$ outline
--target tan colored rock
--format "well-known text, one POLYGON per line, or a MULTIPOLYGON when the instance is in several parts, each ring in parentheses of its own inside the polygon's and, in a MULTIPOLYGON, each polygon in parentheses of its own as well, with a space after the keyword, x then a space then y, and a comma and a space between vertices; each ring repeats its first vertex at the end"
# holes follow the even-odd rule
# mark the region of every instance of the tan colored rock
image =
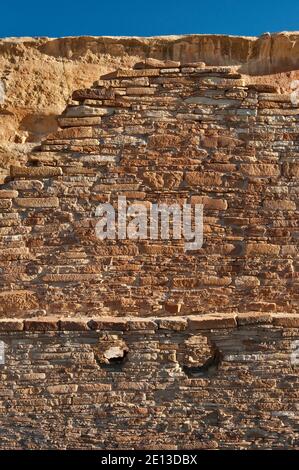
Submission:
POLYGON ((18 195, 18 191, 12 190, 0 190, 0 199, 12 199, 17 197, 18 195))
POLYGON ((268 243, 248 243, 246 247, 246 255, 251 256, 278 256, 280 251, 280 247, 279 245, 275 245, 268 243))
POLYGON ((222 177, 217 174, 211 172, 207 173, 197 172, 187 172, 186 175, 185 179, 186 183, 192 187, 211 186, 220 186, 222 182, 222 177))
POLYGON ((58 319, 49 317, 45 318, 33 318, 24 321, 24 330, 29 331, 53 331, 58 330, 58 319))
POLYGON ((15 199, 16 204, 20 207, 25 208, 34 208, 38 207, 43 208, 50 208, 59 207, 59 200, 57 197, 39 198, 21 198, 19 197, 15 199))
POLYGON ((259 277, 246 275, 247 276, 239 276, 235 278, 235 283, 236 287, 241 288, 252 288, 257 287, 261 284, 258 278, 259 277))
POLYGON ((15 315, 19 316, 19 313, 25 314, 26 310, 32 310, 38 308, 38 300, 36 295, 33 291, 17 290, 12 290, 8 291, 0 291, 0 308, 1 316, 9 317, 11 315, 15 315))
POLYGON ((69 128, 62 129, 58 131, 47 136, 47 141, 55 140, 68 139, 92 138, 93 136, 93 131, 92 127, 67 127, 69 128))
POLYGON ((35 167, 11 166, 10 171, 12 177, 15 178, 47 178, 55 176, 59 176, 62 175, 62 169, 59 167, 49 167, 45 166, 35 167))
POLYGON ((247 312, 245 313, 239 313, 237 316, 237 324, 239 325, 243 325, 268 324, 272 322, 272 316, 270 313, 258 312, 247 312))
POLYGON ((65 384, 63 385, 55 385, 49 386, 47 387, 47 391, 52 394, 69 394, 76 393, 78 389, 78 385, 76 384, 65 384))
MULTIPOLYGON (((6 319, 0 319, 0 331, 22 331, 23 329, 23 321, 14 319, 4 318, 6 319)), ((1 299, 1 294, 0 297, 1 299)))
POLYGON ((136 69, 153 68, 162 68, 160 69, 167 68, 176 68, 180 67, 180 62, 171 60, 157 60, 159 59, 148 58, 141 62, 136 63, 135 66, 136 69))
POLYGON ((207 196, 192 196, 191 199, 191 204, 203 204, 204 208, 204 209, 217 210, 226 210, 228 206, 227 200, 214 198, 207 196))
POLYGON ((129 96, 133 96, 154 95, 155 93, 155 88, 145 87, 128 87, 127 90, 127 95, 129 96))

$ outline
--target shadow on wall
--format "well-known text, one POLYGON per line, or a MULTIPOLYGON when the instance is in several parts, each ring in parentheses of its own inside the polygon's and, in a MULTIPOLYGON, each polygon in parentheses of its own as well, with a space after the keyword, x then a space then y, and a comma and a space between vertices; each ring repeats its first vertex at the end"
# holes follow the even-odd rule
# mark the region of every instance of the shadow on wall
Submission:
POLYGON ((49 133, 56 132, 58 128, 57 119, 56 114, 27 114, 22 120, 20 124, 20 130, 25 142, 39 142, 43 140, 49 133))

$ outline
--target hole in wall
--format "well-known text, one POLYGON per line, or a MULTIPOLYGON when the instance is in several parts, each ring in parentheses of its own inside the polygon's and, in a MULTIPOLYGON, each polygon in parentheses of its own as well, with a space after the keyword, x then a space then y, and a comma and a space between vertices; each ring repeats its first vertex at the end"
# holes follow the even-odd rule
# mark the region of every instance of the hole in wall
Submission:
POLYGON ((121 371, 127 360, 128 356, 129 349, 125 342, 121 339, 116 336, 112 335, 106 335, 99 339, 99 343, 96 351, 95 352, 95 359, 97 363, 101 368, 112 371, 121 371))
POLYGON ((222 354, 216 344, 204 335, 194 335, 187 339, 183 344, 179 359, 183 372, 190 378, 210 377, 217 373, 217 371, 220 366, 222 358, 222 354))

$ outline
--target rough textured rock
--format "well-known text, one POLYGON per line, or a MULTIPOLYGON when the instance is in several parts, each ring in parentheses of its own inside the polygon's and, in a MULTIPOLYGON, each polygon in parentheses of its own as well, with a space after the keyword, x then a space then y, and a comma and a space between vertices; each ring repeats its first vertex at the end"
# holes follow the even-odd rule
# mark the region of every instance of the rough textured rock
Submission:
POLYGON ((283 33, 259 38, 237 38, 222 36, 195 36, 160 38, 82 38, 10 40, 0 41, 2 79, 0 86, 0 339, 5 345, 5 361, 0 353, 0 447, 23 449, 82 448, 86 449, 195 448, 298 448, 298 305, 298 105, 290 100, 291 83, 298 67, 298 33, 283 33), (100 202, 114 202, 119 195, 148 204, 158 201, 204 204, 204 246, 195 252, 185 252, 180 241, 100 241, 95 235, 95 209, 100 202))
MULTIPOLYGON (((298 105, 292 103, 289 95, 279 94, 275 86, 245 84, 242 75, 230 68, 176 63, 148 61, 136 68, 120 69, 105 75, 92 88, 75 91, 74 98, 59 118, 60 129, 50 134, 28 157, 27 165, 11 165, 1 192, 1 232, 3 241, 1 282, 6 291, 34 292, 36 304, 34 308, 24 302, 23 314, 32 316, 32 310, 41 309, 46 315, 60 312, 66 316, 90 315, 139 316, 217 312, 225 313, 253 311, 298 313, 297 273, 298 249, 298 187, 296 163, 298 156, 298 105), (184 202, 203 203, 204 219, 204 243, 202 248, 185 252, 185 240, 163 240, 160 236, 156 239, 99 240, 96 235, 96 210, 99 203, 112 203, 116 210, 119 195, 146 204, 168 202, 180 204, 184 202)), ((19 311, 20 297, 16 297, 16 311, 19 311)))
POLYGON ((113 324, 103 321, 97 330, 82 331, 82 324, 72 325, 61 324, 65 330, 59 333, 53 331, 53 322, 43 323, 38 328, 31 322, 31 331, 21 332, 18 324, 7 320, 5 332, 0 322, 0 340, 5 342, 5 365, 0 365, 1 384, 0 393, 0 449, 64 449, 68 448, 87 449, 298 449, 298 371, 290 362, 293 342, 299 338, 299 330, 282 316, 277 326, 255 315, 238 327, 217 327, 217 320, 205 324, 198 330, 178 324, 178 319, 169 319, 158 328, 157 322, 141 319, 132 329, 127 321, 115 328, 113 324))

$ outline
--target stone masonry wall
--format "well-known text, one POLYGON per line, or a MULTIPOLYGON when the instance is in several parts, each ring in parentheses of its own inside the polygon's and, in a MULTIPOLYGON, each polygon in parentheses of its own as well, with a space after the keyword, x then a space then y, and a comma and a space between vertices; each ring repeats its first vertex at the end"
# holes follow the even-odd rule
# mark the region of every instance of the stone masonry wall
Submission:
POLYGON ((207 322, 206 317, 182 319, 105 320, 88 322, 67 320, 36 322, 28 320, 24 325, 22 321, 0 321, 0 339, 6 343, 5 365, 0 365, 0 449, 39 449, 243 449, 299 448, 298 433, 298 371, 291 362, 292 342, 299 339, 298 317, 241 314, 237 323, 219 318, 207 322))
POLYGON ((298 448, 298 178, 299 174, 298 137, 299 107, 271 84, 246 84, 241 75, 229 67, 207 66, 203 63, 184 63, 148 59, 131 69, 119 70, 103 77, 91 88, 74 91, 71 102, 58 120, 60 128, 31 152, 27 164, 13 165, 0 190, 0 340, 5 344, 5 358, 0 357, 0 448, 34 449, 71 448, 115 449, 164 448, 298 448), (204 243, 201 249, 185 252, 183 240, 99 240, 95 233, 97 205, 108 201, 116 207, 118 196, 126 196, 128 203, 139 201, 150 207, 155 202, 204 204, 204 243))
POLYGON ((231 71, 230 67, 207 67, 202 63, 185 64, 148 60, 132 69, 117 71, 104 77, 93 88, 75 91, 72 102, 58 119, 61 129, 48 137, 41 147, 31 154, 27 166, 11 166, 10 174, 0 191, 1 219, 1 272, 0 315, 26 317, 60 313, 66 316, 89 315, 155 315, 255 311, 298 312, 298 107, 292 104, 289 95, 282 95, 271 85, 245 85, 240 74, 231 71), (99 240, 95 233, 95 211, 100 202, 117 202, 118 196, 126 196, 128 201, 182 203, 204 203, 204 245, 200 250, 184 252, 184 240, 99 240))

